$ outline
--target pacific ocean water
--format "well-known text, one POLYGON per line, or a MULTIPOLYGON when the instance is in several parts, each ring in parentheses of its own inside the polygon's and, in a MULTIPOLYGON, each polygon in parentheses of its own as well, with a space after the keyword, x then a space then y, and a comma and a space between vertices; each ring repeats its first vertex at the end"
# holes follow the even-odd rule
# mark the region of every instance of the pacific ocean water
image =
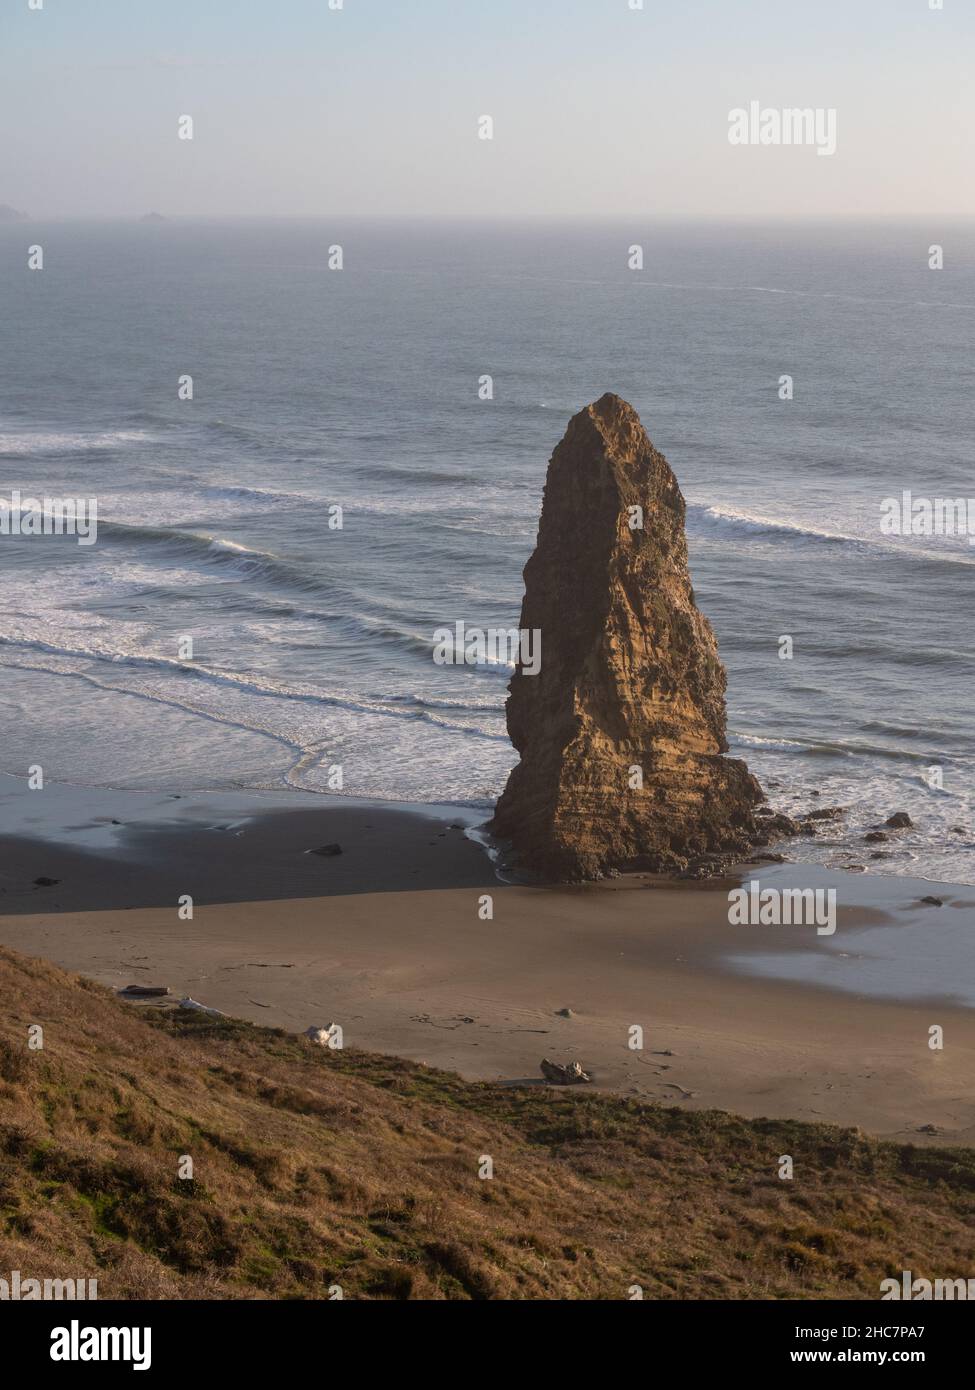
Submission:
POLYGON ((727 667, 729 740, 784 810, 844 805, 847 818, 787 852, 826 864, 975 882, 972 602, 975 553, 966 536, 887 536, 879 528, 886 496, 974 497, 975 233, 971 225, 335 221, 19 224, 0 227, 0 496, 97 497, 98 543, 80 547, 71 537, 0 537, 0 770, 20 776, 39 762, 50 780, 93 786, 168 788, 288 787, 325 792, 339 764, 346 795, 490 806, 515 758, 503 726, 507 666, 436 666, 433 635, 439 625, 516 626, 548 458, 574 412, 609 389, 632 402, 686 495, 693 581, 727 667), (885 844, 864 844, 864 831, 900 809, 916 822, 885 844), (930 243, 945 244, 945 269, 928 269, 930 243), (27 270, 30 244, 44 245, 44 270, 27 270), (193 401, 176 398, 181 375, 193 375, 193 401), (644 269, 628 269, 630 246, 643 246, 644 269), (493 377, 494 400, 478 399, 481 376, 493 377), (329 247, 339 244, 344 268, 329 270, 329 247), (781 376, 793 377, 794 399, 780 400, 781 376))

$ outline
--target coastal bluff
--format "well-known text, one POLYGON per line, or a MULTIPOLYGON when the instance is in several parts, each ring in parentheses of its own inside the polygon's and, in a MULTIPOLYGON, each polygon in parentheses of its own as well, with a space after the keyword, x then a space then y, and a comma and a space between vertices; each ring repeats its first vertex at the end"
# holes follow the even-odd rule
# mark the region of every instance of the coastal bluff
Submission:
POLYGON ((591 879, 627 869, 676 874, 770 841, 777 817, 755 817, 764 793, 743 762, 726 758, 725 675, 711 626, 696 605, 689 572, 683 497, 668 462, 650 441, 635 410, 618 396, 608 393, 573 417, 548 466, 536 548, 525 566, 521 627, 541 634, 541 668, 532 676, 516 665, 506 706, 508 732, 520 757, 497 804, 490 830, 510 846, 517 866, 556 881, 591 879))

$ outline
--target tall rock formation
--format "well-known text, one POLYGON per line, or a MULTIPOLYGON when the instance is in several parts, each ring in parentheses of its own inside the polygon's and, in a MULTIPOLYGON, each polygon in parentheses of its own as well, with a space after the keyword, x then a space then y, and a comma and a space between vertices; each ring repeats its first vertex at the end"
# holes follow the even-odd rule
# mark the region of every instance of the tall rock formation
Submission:
POLYGON ((541 670, 530 676, 517 665, 506 706, 509 736, 521 756, 497 805, 491 831, 511 843, 519 864, 552 880, 595 878, 614 868, 674 872, 707 855, 745 853, 755 842, 766 842, 752 811, 765 797, 743 762, 725 758, 725 677, 711 626, 696 606, 688 569, 684 500, 667 460, 653 447, 632 407, 610 392, 574 416, 548 467, 536 549, 525 566, 521 627, 541 632, 541 670))

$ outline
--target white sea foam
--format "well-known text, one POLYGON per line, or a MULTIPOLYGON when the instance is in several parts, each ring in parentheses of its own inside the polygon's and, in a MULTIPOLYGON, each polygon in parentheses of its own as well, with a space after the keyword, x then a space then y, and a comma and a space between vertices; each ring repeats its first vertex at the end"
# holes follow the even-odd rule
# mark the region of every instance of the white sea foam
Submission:
POLYGON ((81 451, 118 449, 150 442, 153 436, 144 430, 124 430, 83 433, 47 431, 0 433, 0 456, 64 454, 81 451))
POLYGON ((975 560, 968 545, 951 537, 940 538, 940 543, 921 545, 914 538, 881 535, 879 527, 879 501, 876 528, 844 529, 820 525, 795 517, 763 515, 730 505, 693 503, 688 505, 688 529, 691 534, 708 534, 749 539, 787 540, 824 544, 839 544, 860 550, 874 550, 898 554, 907 560, 930 560, 968 566, 975 565, 975 560))

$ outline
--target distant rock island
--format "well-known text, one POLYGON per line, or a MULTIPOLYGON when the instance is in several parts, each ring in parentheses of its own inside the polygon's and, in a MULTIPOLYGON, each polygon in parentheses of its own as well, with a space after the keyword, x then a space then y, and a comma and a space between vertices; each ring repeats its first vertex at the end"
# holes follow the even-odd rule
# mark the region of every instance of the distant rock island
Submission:
POLYGON ((160 223, 165 223, 169 220, 165 216, 157 212, 152 211, 141 217, 140 222, 145 223, 153 224, 160 223))
POLYGON ((29 220, 29 215, 25 212, 6 204, 0 204, 0 223, 9 222, 23 222, 29 220))
POLYGON ((625 869, 670 873, 715 867, 715 856, 733 859, 793 828, 785 817, 753 815, 765 795, 743 762, 726 758, 725 674, 711 626, 696 606, 688 568, 684 500, 670 466, 650 441, 634 409, 610 392, 575 415, 549 463, 536 548, 527 563, 520 627, 541 632, 541 665, 536 676, 516 668, 506 706, 508 733, 521 756, 497 805, 491 832, 511 845, 519 865, 555 880, 591 879, 625 869))

